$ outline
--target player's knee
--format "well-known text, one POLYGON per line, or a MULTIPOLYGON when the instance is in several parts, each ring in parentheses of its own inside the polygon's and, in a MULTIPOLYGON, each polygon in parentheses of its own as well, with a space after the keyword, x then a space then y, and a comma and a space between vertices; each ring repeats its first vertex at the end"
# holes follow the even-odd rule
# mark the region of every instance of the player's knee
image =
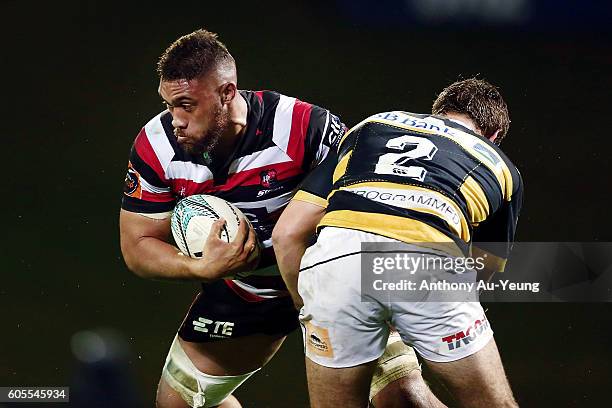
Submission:
POLYGON ((156 395, 155 404, 155 408, 189 408, 189 406, 177 392, 168 386, 168 385, 162 378, 159 383, 156 395))
POLYGON ((237 398, 232 395, 230 395, 222 404, 217 407, 220 408, 242 408, 242 406, 238 400, 237 399, 237 398))
POLYGON ((189 407, 179 396, 177 401, 171 401, 165 396, 158 393, 156 396, 155 403, 155 407, 158 408, 189 408, 189 407))
POLYGON ((392 394, 408 398, 421 393, 421 389, 424 384, 421 375, 420 366, 414 350, 402 342, 398 333, 391 333, 387 346, 384 353, 380 358, 372 379, 370 391, 370 400, 373 400, 383 389, 387 388, 385 394, 390 395, 392 394))
POLYGON ((402 398, 406 400, 414 403, 420 401, 422 398, 424 389, 428 389, 427 385, 422 377, 420 369, 418 370, 416 369, 411 372, 402 378, 398 381, 398 385, 400 389, 402 394, 402 398))
POLYGON ((162 372, 162 379, 158 393, 157 403, 159 408, 180 408, 184 407, 205 408, 219 407, 224 408, 241 408, 240 404, 231 394, 255 372, 232 376, 212 376, 198 370, 191 361, 182 348, 176 337, 171 348, 162 372), (166 387, 171 391, 165 395, 162 387, 166 387), (169 398, 173 393, 177 398, 169 398), (182 403, 187 405, 178 405, 182 403))
POLYGON ((416 407, 431 406, 427 403, 430 399, 430 392, 421 375, 420 370, 415 370, 407 375, 393 382, 388 384, 372 398, 371 403, 376 408, 397 408, 416 407))

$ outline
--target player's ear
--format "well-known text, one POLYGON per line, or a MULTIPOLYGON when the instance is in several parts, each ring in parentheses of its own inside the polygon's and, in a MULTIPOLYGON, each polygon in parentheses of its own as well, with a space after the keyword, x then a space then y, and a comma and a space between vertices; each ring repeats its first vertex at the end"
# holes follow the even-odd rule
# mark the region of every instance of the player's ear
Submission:
POLYGON ((497 129, 492 135, 488 136, 488 138, 491 142, 496 143, 496 140, 498 135, 500 131, 500 129, 497 129))
POLYGON ((235 83, 231 82, 230 82, 223 84, 221 87, 221 101, 223 104, 227 104, 233 100, 236 95, 237 91, 237 87, 235 83))

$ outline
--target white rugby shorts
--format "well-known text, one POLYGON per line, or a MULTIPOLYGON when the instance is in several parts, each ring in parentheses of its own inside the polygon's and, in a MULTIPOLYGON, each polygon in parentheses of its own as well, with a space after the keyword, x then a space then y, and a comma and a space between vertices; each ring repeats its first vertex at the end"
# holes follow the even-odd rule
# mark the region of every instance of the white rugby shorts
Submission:
MULTIPOLYGON (((394 326, 405 343, 413 347, 422 358, 435 362, 449 362, 472 355, 484 347, 494 335, 481 305, 478 301, 462 302, 423 301, 415 302, 392 302, 383 298, 372 301, 361 301, 361 242, 398 242, 392 239, 361 231, 326 226, 322 231, 315 245, 308 248, 302 260, 297 288, 305 303, 300 312, 300 317, 304 338, 306 356, 317 364, 337 368, 354 366, 377 359, 383 354, 389 333, 389 324, 394 326)), ((424 250, 422 246, 412 246, 417 250, 424 250)))

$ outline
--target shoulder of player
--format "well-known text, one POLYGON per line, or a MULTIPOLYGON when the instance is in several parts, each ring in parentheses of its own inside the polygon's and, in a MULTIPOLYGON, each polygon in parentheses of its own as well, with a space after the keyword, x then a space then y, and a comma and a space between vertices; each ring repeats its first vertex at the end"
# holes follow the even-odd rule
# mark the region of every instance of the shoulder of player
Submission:
POLYGON ((523 182, 520 174, 517 168, 500 147, 457 122, 437 115, 414 113, 396 110, 377 113, 366 118, 353 127, 345 134, 340 143, 342 144, 355 138, 361 131, 367 131, 370 127, 381 128, 389 127, 400 128, 433 134, 444 135, 455 140, 459 141, 462 146, 473 147, 477 145, 486 150, 493 150, 503 162, 511 174, 512 180, 513 190, 522 189, 523 182))
POLYGON ((262 105, 265 111, 270 111, 278 109, 279 107, 293 109, 296 105, 311 110, 319 110, 323 112, 328 112, 328 109, 316 104, 297 97, 288 95, 272 90, 261 90, 257 91, 247 90, 240 90, 241 94, 247 99, 247 102, 255 101, 259 101, 262 105))
POLYGON ((367 125, 386 125, 402 127, 402 125, 406 125, 409 124, 413 126, 415 125, 417 120, 425 118, 430 115, 417 114, 403 111, 386 111, 377 113, 371 115, 362 120, 351 128, 348 130, 351 132, 361 128, 367 125))
POLYGON ((254 118, 257 118, 260 127, 265 133, 265 129, 284 129, 291 128, 297 125, 309 133, 314 131, 319 128, 323 129, 328 125, 332 117, 338 118, 327 109, 293 96, 289 96, 272 90, 264 90, 260 91, 240 91, 247 101, 251 111, 255 113, 254 118))
POLYGON ((510 175, 512 182, 512 193, 513 197, 518 191, 522 193, 523 187, 523 180, 521 175, 517 167, 502 149, 501 147, 489 140, 472 132, 469 132, 480 138, 483 144, 494 150, 502 161, 510 175))
POLYGON ((523 178, 518 168, 502 150, 501 148, 493 144, 497 151, 500 156, 505 163, 511 174, 513 182, 513 194, 520 190, 521 193, 524 188, 523 178))
POLYGON ((500 146, 494 143, 488 139, 479 135, 468 129, 464 129, 464 133, 468 133, 477 137, 480 139, 481 143, 487 146, 491 149, 495 151, 499 157, 504 163, 510 172, 512 176, 514 187, 522 185, 522 177, 517 167, 500 146))
POLYGON ((275 91, 269 90, 239 90, 240 95, 244 98, 251 109, 255 108, 259 106, 264 110, 268 110, 275 107, 278 103, 280 99, 283 95, 275 91))
POLYGON ((447 126, 451 127, 462 133, 471 135, 479 139, 481 145, 485 145, 496 153, 503 162, 510 174, 512 179, 513 193, 514 195, 519 189, 523 190, 523 182, 522 177, 517 167, 502 149, 502 148, 488 139, 476 133, 470 129, 452 120, 441 118, 445 122, 447 126))
POLYGON ((141 129, 134 141, 134 147, 139 156, 146 161, 150 161, 154 158, 158 161, 164 172, 178 153, 179 155, 181 152, 173 132, 172 117, 168 110, 164 110, 149 120, 141 129))
POLYGON ((172 123, 172 116, 168 110, 164 110, 153 117, 142 127, 136 139, 144 137, 150 141, 154 140, 158 138, 162 138, 162 136, 170 142, 175 141, 172 123))

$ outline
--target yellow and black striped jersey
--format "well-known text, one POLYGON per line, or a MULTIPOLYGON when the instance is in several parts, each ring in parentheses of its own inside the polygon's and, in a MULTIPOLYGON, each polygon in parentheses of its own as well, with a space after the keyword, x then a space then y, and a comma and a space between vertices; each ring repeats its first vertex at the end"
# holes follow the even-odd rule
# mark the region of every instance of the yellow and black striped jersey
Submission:
POLYGON ((505 242, 501 249, 496 245, 495 250, 485 249, 506 260, 510 250, 522 201, 522 179, 517 169, 496 145, 456 121, 437 116, 394 111, 374 115, 364 120, 347 132, 339 143, 335 154, 330 153, 325 161, 309 175, 294 198, 326 207, 326 212, 318 227, 332 226, 366 231, 411 243, 435 243, 454 242, 464 254, 468 254, 471 242, 505 242))

